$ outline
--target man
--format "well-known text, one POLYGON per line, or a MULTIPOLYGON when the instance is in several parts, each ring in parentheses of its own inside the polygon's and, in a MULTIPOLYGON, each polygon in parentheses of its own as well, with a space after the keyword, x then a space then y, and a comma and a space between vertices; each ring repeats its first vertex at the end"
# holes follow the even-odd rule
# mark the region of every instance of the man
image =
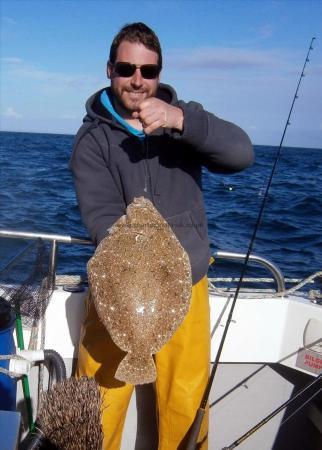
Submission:
MULTIPOLYGON (((142 23, 133 23, 122 28, 113 40, 106 72, 112 85, 94 94, 86 104, 87 114, 76 138, 71 163, 81 215, 94 242, 98 243, 108 232, 109 227, 121 216, 135 197, 148 197, 170 225, 190 257, 193 285, 190 310, 184 321, 171 339, 155 357, 157 376, 155 387, 158 415, 159 450, 172 450, 184 447, 185 438, 193 420, 207 382, 209 373, 210 343, 207 271, 209 260, 209 245, 201 184, 202 165, 212 172, 231 173, 244 169, 252 163, 253 151, 249 138, 240 128, 207 112, 199 103, 178 101, 174 90, 169 86, 160 83, 162 56, 159 40, 152 30, 142 23)), ((103 414, 104 449, 119 450, 126 411, 134 387, 117 381, 113 375, 124 353, 113 344, 109 335, 98 319, 93 305, 89 300, 83 328, 77 374, 96 377, 104 392, 106 407, 103 414)), ((207 449, 207 420, 205 420, 199 438, 200 448, 207 449)))

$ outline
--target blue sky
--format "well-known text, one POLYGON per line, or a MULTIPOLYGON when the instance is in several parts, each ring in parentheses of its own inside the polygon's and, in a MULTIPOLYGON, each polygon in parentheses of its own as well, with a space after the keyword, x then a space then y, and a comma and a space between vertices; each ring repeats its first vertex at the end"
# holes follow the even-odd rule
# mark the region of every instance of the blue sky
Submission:
POLYGON ((74 134, 80 125, 85 111, 84 103, 93 92, 108 84, 105 75, 105 66, 111 40, 122 25, 134 21, 143 21, 155 30, 161 41, 164 57, 163 81, 173 85, 182 99, 199 101, 217 116, 236 122, 248 132, 254 144, 278 145, 311 38, 316 37, 311 59, 301 86, 289 129, 284 141, 284 145, 322 148, 322 0, 249 1, 245 0, 225 1, 196 0, 174 1, 45 0, 39 1, 1 0, 1 130, 52 132, 74 134))

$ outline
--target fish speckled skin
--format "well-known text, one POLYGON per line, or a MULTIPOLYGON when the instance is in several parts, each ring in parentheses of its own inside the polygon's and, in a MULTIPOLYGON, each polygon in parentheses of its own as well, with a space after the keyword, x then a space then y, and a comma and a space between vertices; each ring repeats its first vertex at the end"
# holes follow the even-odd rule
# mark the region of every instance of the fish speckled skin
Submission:
POLYGON ((122 216, 111 228, 107 237, 102 240, 88 264, 88 275, 91 292, 99 318, 106 327, 116 345, 128 353, 119 365, 114 377, 131 384, 141 384, 156 381, 156 370, 152 356, 168 341, 181 323, 189 310, 191 291, 191 269, 188 256, 167 223, 149 200, 141 197, 134 200, 127 208, 126 215, 122 216))

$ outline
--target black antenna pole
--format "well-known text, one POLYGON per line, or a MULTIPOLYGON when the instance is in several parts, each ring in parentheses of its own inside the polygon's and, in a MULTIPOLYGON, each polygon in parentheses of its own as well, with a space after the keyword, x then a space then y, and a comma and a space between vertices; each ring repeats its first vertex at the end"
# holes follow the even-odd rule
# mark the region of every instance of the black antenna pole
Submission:
POLYGON ((281 150, 287 128, 291 124, 289 122, 293 109, 295 101, 298 97, 298 92, 302 79, 304 76, 304 71, 309 60, 309 55, 313 47, 313 43, 316 37, 313 37, 310 44, 301 73, 293 99, 286 122, 275 160, 271 172, 262 203, 259 211, 254 229, 247 252, 236 289, 223 334, 210 376, 202 400, 198 409, 193 423, 189 433, 189 438, 187 442, 186 450, 195 450, 198 437, 201 425, 205 412, 210 392, 219 363, 220 358, 226 337, 232 317, 238 296, 254 243, 261 221, 263 213, 267 200, 269 191, 276 168, 281 152, 281 150))

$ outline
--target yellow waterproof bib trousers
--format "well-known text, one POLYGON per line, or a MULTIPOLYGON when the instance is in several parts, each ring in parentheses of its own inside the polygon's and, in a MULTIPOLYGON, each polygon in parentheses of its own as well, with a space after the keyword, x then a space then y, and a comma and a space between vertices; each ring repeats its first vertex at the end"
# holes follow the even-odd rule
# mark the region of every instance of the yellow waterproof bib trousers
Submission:
MULTIPOLYGON (((188 431, 192 423, 199 405, 209 377, 210 357, 210 320, 207 277, 205 277, 193 286, 190 309, 185 319, 170 340, 155 356, 155 361, 157 369, 157 378, 155 386, 158 415, 159 450, 184 450, 188 431)), ((103 394, 104 408, 102 418, 104 434, 104 450, 120 450, 122 434, 128 404, 134 387, 121 382, 115 379, 114 375, 119 363, 125 355, 113 342, 105 328, 98 319, 93 302, 88 299, 86 313, 81 335, 78 365, 76 371, 77 376, 87 375, 96 379, 101 387, 103 394)), ((198 449, 207 450, 208 414, 206 414, 202 426, 198 441, 198 449)))

